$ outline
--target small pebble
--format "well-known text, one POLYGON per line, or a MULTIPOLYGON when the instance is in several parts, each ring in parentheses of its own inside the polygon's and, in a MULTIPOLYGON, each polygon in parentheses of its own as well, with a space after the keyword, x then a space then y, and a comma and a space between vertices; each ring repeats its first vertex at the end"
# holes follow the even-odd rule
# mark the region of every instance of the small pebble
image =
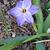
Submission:
POLYGON ((16 34, 14 34, 16 33, 12 34, 12 37, 15 37, 16 34))

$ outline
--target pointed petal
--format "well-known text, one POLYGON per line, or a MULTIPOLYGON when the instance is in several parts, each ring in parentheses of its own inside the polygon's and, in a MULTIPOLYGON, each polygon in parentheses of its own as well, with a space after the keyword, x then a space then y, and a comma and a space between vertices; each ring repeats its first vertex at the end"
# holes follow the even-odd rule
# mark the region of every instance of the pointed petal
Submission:
POLYGON ((14 16, 15 17, 20 16, 22 13, 20 9, 20 8, 15 7, 13 8, 8 11, 10 15, 14 16))
POLYGON ((18 7, 22 8, 22 2, 24 1, 19 1, 16 5, 16 7, 18 7))
POLYGON ((26 8, 29 9, 31 6, 31 0, 24 0, 22 4, 22 8, 26 8))
POLYGON ((34 22, 34 20, 30 12, 28 12, 25 14, 26 22, 31 23, 33 24, 34 22))
POLYGON ((39 7, 38 7, 34 5, 30 7, 29 11, 30 11, 32 15, 38 12, 39 11, 39 7))
POLYGON ((17 21, 18 26, 22 26, 25 22, 25 16, 24 18, 22 14, 21 16, 17 17, 16 21, 17 21))

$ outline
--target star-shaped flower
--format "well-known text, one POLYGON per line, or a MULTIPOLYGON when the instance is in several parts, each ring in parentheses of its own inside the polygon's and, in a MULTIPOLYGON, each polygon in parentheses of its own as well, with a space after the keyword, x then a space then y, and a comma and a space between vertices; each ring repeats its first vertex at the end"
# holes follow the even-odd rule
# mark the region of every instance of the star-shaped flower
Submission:
POLYGON ((9 14, 14 15, 12 16, 16 17, 17 24, 20 26, 22 26, 25 22, 33 24, 34 23, 34 19, 33 19, 32 15, 38 12, 39 9, 40 8, 34 5, 32 5, 31 0, 22 0, 24 1, 19 1, 16 6, 17 7, 15 7, 10 10, 9 9, 9 14))

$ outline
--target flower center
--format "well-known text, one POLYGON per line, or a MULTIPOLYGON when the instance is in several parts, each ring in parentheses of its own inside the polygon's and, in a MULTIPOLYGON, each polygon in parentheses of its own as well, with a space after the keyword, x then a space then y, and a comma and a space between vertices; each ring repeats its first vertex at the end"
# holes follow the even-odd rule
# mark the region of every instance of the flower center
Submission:
POLYGON ((22 12, 25 13, 26 13, 26 9, 22 9, 22 12))

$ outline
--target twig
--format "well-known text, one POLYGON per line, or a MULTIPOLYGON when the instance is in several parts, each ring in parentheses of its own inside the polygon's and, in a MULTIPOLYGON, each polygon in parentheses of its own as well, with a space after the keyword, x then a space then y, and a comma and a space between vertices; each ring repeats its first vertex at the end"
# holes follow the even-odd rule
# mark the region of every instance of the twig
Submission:
POLYGON ((33 42, 34 43, 39 43, 46 42, 50 42, 50 38, 49 40, 44 40, 33 42))

